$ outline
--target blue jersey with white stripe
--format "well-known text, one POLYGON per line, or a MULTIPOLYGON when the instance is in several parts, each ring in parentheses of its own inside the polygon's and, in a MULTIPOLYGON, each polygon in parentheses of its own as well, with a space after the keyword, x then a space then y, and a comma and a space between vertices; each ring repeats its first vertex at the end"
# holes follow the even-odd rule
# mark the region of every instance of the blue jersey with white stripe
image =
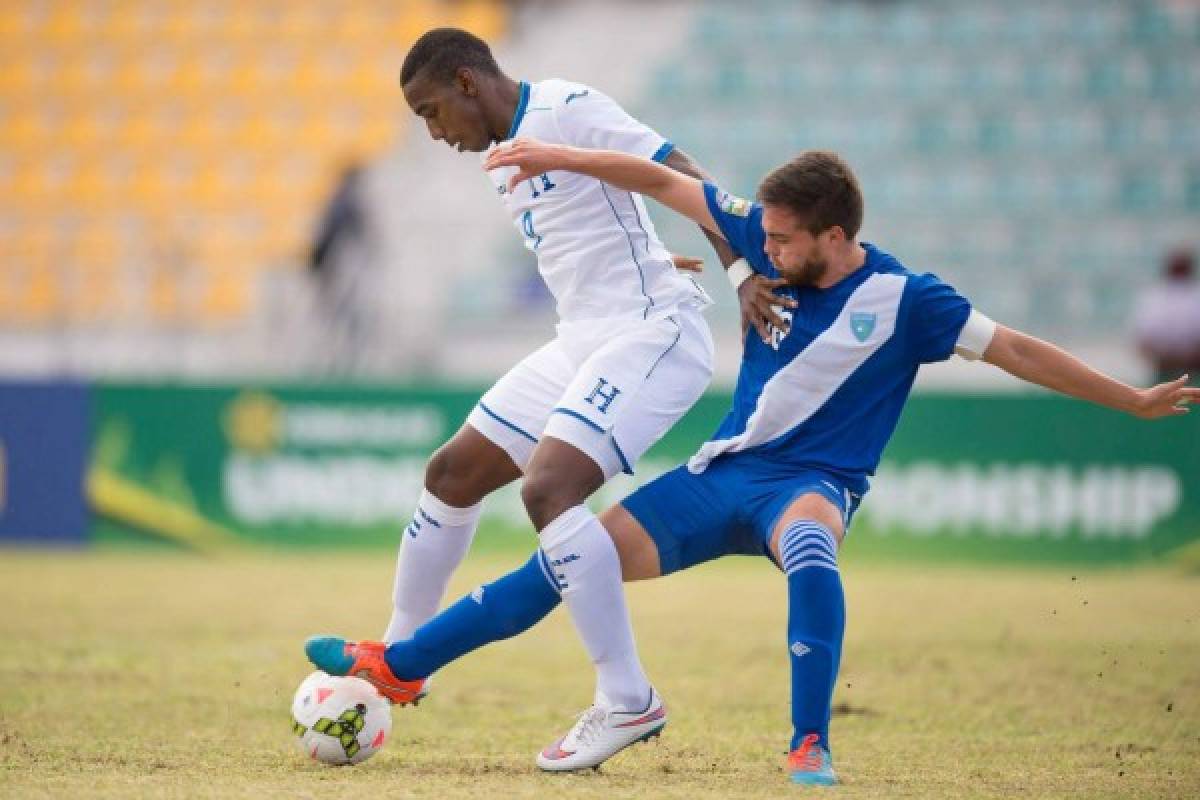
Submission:
MULTIPOLYGON (((894 257, 865 242, 866 260, 862 267, 830 288, 786 287, 779 291, 797 301, 797 308, 782 312, 791 325, 787 334, 775 330, 769 345, 751 332, 747 335, 732 408, 715 434, 688 463, 692 472, 702 472, 714 458, 754 458, 755 467, 784 476, 800 470, 818 468, 843 476, 851 488, 864 491, 893 432, 920 365, 949 358, 970 312, 970 303, 933 274, 913 274, 894 257)), ((729 195, 711 184, 704 185, 708 206, 728 242, 756 271, 771 279, 780 276, 766 256, 761 206, 729 195)))

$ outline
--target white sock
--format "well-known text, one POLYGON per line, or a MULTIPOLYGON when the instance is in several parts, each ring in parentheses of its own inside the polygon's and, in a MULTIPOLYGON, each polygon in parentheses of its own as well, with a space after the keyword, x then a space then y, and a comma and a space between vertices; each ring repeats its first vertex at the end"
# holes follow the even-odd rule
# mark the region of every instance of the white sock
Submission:
POLYGON ((413 518, 403 534, 397 560, 393 594, 394 610, 383 639, 387 643, 409 638, 415 630, 429 620, 437 611, 445 593, 450 576, 463 560, 470 546, 479 520, 482 503, 468 508, 455 508, 447 505, 424 489, 413 518))
POLYGON ((636 711, 646 707, 652 690, 639 661, 622 585, 619 556, 607 532, 592 512, 581 504, 566 511, 544 528, 540 535, 541 545, 559 582, 563 600, 597 670, 596 703, 612 710, 636 711))

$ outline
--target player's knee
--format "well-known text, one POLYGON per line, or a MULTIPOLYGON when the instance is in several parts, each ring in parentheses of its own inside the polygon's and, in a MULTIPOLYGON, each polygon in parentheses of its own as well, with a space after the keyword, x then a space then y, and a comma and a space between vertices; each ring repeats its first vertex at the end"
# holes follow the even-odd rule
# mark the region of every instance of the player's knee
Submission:
POLYGON ((540 531, 568 509, 580 504, 582 500, 573 489, 554 477, 546 473, 526 476, 521 488, 521 498, 533 524, 540 531))
POLYGON ((463 508, 472 506, 481 501, 484 495, 479 486, 468 459, 458 456, 453 441, 444 445, 435 452, 427 464, 424 485, 427 491, 449 506, 463 508))

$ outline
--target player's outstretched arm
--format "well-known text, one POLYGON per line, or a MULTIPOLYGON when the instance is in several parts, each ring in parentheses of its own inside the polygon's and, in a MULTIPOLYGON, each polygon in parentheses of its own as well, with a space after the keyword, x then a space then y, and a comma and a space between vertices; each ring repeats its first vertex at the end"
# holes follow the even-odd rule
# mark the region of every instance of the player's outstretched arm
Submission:
POLYGON ((995 334, 983 355, 983 359, 1017 377, 1067 395, 1149 419, 1188 413, 1187 404, 1200 402, 1200 388, 1186 387, 1187 376, 1146 389, 1129 386, 1092 368, 1076 357, 1056 346, 1034 337, 998 324, 995 334))
POLYGON ((488 170, 504 167, 518 167, 518 172, 509 179, 509 189, 530 178, 549 171, 561 170, 588 175, 616 187, 651 197, 710 231, 722 236, 720 229, 707 207, 702 181, 652 161, 616 151, 582 149, 563 145, 553 145, 531 139, 519 138, 497 146, 489 153, 484 166, 488 170))

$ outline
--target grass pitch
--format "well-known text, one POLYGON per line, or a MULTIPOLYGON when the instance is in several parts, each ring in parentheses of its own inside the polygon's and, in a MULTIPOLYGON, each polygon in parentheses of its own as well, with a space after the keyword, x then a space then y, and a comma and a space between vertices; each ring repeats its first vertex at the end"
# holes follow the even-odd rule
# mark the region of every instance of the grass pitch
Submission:
MULTIPOLYGON (((248 554, 214 560, 159 553, 0 553, 0 601, 5 609, 0 657, 0 795, 11 797, 472 797, 761 797, 813 792, 788 785, 781 765, 789 731, 784 580, 761 559, 735 559, 630 589, 643 661, 672 710, 664 738, 620 755, 596 774, 542 775, 532 758, 590 699, 593 676, 562 609, 525 637, 492 646, 440 672, 430 698, 418 709, 395 710, 394 736, 382 754, 358 768, 325 768, 305 760, 291 737, 288 710, 293 689, 308 671, 299 645, 313 631, 377 637, 387 621, 393 554, 248 554)), ((843 567, 850 617, 832 739, 842 798, 1200 797, 1200 581, 1164 571, 1080 572, 857 565, 851 553, 843 567)), ((472 557, 452 585, 454 596, 524 560, 516 554, 472 557)))

